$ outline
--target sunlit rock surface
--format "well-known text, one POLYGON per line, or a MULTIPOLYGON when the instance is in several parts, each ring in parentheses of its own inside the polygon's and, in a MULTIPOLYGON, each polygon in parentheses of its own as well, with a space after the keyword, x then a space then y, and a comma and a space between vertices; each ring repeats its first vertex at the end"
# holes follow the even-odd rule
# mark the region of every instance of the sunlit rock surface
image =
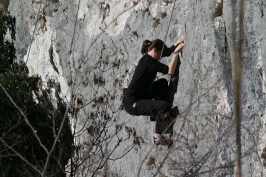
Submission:
MULTIPOLYGON (((233 176, 236 170, 235 163, 236 154, 234 114, 234 94, 231 54, 232 50, 231 29, 231 1, 224 0, 222 14, 216 13, 220 1, 187 0, 176 1, 170 26, 169 21, 175 0, 166 0, 162 1, 148 0, 123 1, 117 0, 31 0, 10 1, 9 10, 11 14, 16 17, 17 25, 16 45, 18 60, 26 62, 31 75, 40 75, 43 81, 43 87, 52 89, 51 97, 55 102, 59 97, 68 103, 76 147, 74 160, 78 162, 77 176, 135 176, 188 176, 193 174, 201 176, 233 176), (127 86, 141 55, 140 50, 141 44, 144 39, 165 39, 168 46, 172 45, 181 35, 185 35, 185 45, 181 59, 180 74, 178 92, 175 96, 174 105, 178 106, 181 113, 175 124, 174 145, 171 149, 153 146, 154 122, 150 122, 149 117, 142 116, 136 117, 131 116, 121 109, 122 88, 127 86)), ((264 160, 261 156, 266 140, 265 128, 266 118, 266 80, 265 76, 266 58, 266 4, 264 0, 245 1, 243 53, 242 64, 242 171, 243 176, 265 176, 264 160)), ((170 57, 161 59, 161 62, 168 64, 170 57)), ((238 19, 235 24, 238 28, 238 19)))

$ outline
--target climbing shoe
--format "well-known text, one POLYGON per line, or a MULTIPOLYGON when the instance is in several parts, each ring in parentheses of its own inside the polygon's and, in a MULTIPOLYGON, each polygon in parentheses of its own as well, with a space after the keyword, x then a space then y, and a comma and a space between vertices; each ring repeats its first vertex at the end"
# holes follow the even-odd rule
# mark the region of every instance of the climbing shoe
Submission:
POLYGON ((160 138, 158 139, 160 140, 156 140, 155 136, 154 138, 153 136, 154 140, 154 144, 157 145, 168 146, 168 148, 172 146, 173 143, 171 139, 168 139, 163 136, 160 138))

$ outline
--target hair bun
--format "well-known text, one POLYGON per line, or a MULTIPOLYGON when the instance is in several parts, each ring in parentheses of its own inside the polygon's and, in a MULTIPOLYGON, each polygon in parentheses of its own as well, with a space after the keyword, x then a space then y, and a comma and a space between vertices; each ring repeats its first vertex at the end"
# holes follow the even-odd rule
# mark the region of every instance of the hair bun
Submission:
POLYGON ((143 41, 141 51, 142 54, 147 54, 149 50, 150 45, 152 45, 152 42, 151 41, 146 39, 146 40, 143 41))

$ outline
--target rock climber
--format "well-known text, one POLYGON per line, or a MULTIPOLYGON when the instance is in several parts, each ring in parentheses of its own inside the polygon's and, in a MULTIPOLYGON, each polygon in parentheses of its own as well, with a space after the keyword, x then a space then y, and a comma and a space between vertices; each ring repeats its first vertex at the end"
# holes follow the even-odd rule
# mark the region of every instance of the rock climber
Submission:
POLYGON ((179 113, 177 106, 172 109, 173 99, 177 89, 179 70, 180 63, 179 54, 182 50, 184 46, 184 36, 181 36, 169 49, 162 40, 158 39, 152 40, 144 40, 142 44, 141 52, 143 56, 139 61, 134 73, 131 81, 127 88, 123 88, 123 105, 127 113, 138 116, 142 115, 149 116, 156 121, 155 125, 154 144, 157 145, 170 145, 171 140, 162 135, 166 129, 169 124, 169 121, 174 119, 179 113), (159 79, 155 81, 157 72, 171 75, 170 83, 165 79, 159 79), (168 66, 164 64, 159 61, 162 57, 171 56, 169 55, 173 54, 172 58, 168 66))

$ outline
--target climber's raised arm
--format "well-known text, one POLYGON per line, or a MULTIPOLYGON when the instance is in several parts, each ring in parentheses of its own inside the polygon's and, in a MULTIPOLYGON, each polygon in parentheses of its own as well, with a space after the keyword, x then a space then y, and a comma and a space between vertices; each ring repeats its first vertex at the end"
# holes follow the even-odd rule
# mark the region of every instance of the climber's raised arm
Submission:
POLYGON ((182 35, 177 42, 174 43, 170 48, 171 53, 174 53, 175 50, 179 44, 184 43, 184 35, 182 35))
POLYGON ((184 46, 184 36, 181 36, 179 40, 171 47, 171 50, 173 54, 172 58, 168 66, 169 67, 168 72, 169 75, 173 75, 175 71, 176 67, 179 57, 178 58, 179 52, 181 52, 184 46))

